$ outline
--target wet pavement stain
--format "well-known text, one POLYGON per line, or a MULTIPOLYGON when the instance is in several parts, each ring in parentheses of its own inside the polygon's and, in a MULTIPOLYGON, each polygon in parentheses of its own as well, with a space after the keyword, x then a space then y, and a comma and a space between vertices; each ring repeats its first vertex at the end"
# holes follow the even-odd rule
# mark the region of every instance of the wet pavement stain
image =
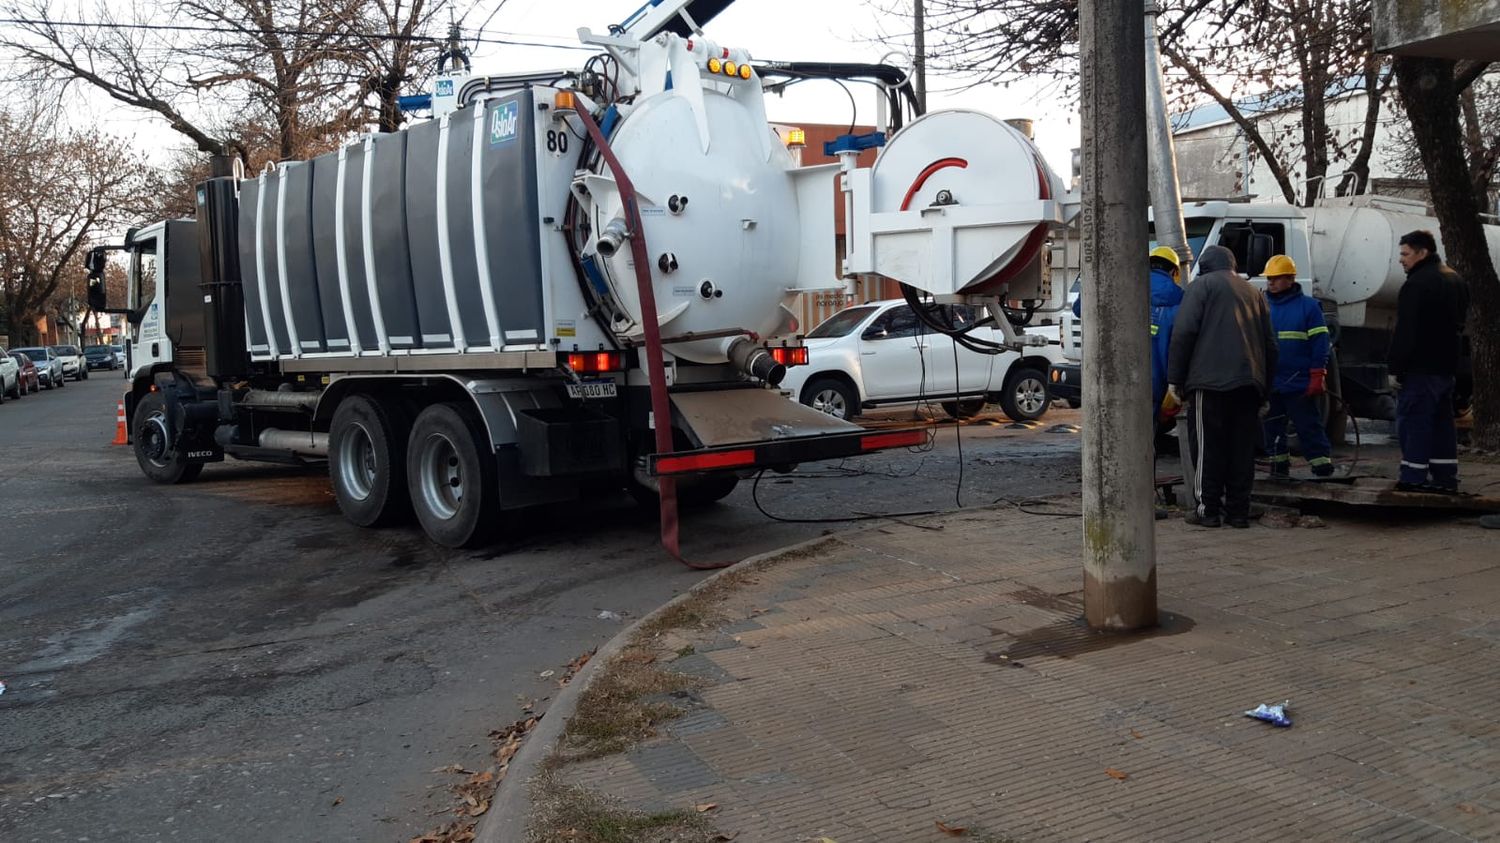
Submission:
MULTIPOLYGON (((1045 657, 1068 658, 1121 646, 1152 638, 1182 634, 1194 628, 1197 624, 1193 619, 1177 613, 1161 611, 1159 625, 1151 629, 1128 633, 1101 632, 1090 629, 1081 616, 1067 618, 1014 636, 1014 642, 1004 649, 986 655, 984 662, 999 665, 1012 665, 1029 658, 1045 657)), ((991 630, 998 635, 1010 634, 1000 630, 991 630)))

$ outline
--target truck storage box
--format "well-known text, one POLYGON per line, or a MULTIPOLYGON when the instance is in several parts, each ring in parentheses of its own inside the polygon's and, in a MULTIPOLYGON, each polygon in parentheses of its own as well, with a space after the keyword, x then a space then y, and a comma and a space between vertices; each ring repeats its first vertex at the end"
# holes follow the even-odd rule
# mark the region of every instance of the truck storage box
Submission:
POLYGON ((557 476, 618 470, 624 466, 624 445, 618 420, 585 407, 523 409, 516 414, 518 442, 524 474, 537 477, 557 476))

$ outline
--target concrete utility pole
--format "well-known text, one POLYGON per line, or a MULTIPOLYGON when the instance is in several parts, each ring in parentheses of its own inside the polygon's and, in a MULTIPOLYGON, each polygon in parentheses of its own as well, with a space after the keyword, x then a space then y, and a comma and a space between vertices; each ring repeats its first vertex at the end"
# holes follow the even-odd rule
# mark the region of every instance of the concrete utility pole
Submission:
POLYGON ((914 0, 914 65, 916 77, 915 84, 915 90, 919 111, 925 115, 927 107, 927 97, 926 74, 924 2, 920 0, 914 0))
POLYGON ((1155 626, 1157 622, 1150 387, 1149 298, 1146 174, 1144 24, 1143 0, 1080 0, 1082 142, 1083 353, 1083 513, 1086 620, 1093 629, 1123 631, 1155 626))

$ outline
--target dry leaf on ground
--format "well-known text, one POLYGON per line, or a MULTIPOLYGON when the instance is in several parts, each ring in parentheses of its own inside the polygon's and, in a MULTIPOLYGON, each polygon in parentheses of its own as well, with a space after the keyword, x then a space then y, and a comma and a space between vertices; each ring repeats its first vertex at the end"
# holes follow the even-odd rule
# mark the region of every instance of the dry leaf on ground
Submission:
POLYGON ((1467 803, 1461 803, 1456 806, 1462 812, 1468 814, 1478 814, 1478 809, 1474 806, 1467 803))
POLYGON ((332 807, 336 807, 341 804, 344 800, 342 796, 340 796, 335 798, 332 803, 332 807))
POLYGON ((1122 771, 1112 768, 1105 769, 1105 774, 1117 780, 1125 781, 1128 777, 1128 774, 1122 771))
POLYGON ((1138 731, 1132 728, 1130 731, 1131 736, 1136 739, 1142 739, 1143 735, 1138 731))
POLYGON ((699 813, 702 813, 714 810, 718 807, 717 803, 704 803, 702 804, 698 804, 694 806, 695 810, 699 813))
POLYGON ((951 826, 939 820, 934 822, 937 829, 947 835, 956 837, 966 835, 968 831, 966 827, 958 826, 951 826))

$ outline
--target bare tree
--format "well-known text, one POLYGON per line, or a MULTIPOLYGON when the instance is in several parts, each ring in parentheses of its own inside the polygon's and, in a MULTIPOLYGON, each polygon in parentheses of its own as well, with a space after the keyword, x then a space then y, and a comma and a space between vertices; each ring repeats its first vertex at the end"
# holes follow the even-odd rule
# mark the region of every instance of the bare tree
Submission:
POLYGON ((362 102, 374 101, 374 122, 380 132, 393 132, 400 128, 405 118, 397 103, 402 92, 416 90, 432 76, 440 46, 432 31, 439 15, 450 7, 445 0, 374 0, 361 5, 361 16, 349 25, 356 48, 348 63, 348 72, 356 92, 356 98, 362 102))
POLYGON ((35 336, 34 320, 43 314, 75 320, 76 307, 65 307, 60 303, 81 296, 80 280, 82 255, 95 238, 132 217, 146 195, 150 170, 115 139, 94 131, 67 131, 58 126, 52 115, 35 109, 24 113, 0 112, 0 281, 13 337, 28 340, 35 336))

